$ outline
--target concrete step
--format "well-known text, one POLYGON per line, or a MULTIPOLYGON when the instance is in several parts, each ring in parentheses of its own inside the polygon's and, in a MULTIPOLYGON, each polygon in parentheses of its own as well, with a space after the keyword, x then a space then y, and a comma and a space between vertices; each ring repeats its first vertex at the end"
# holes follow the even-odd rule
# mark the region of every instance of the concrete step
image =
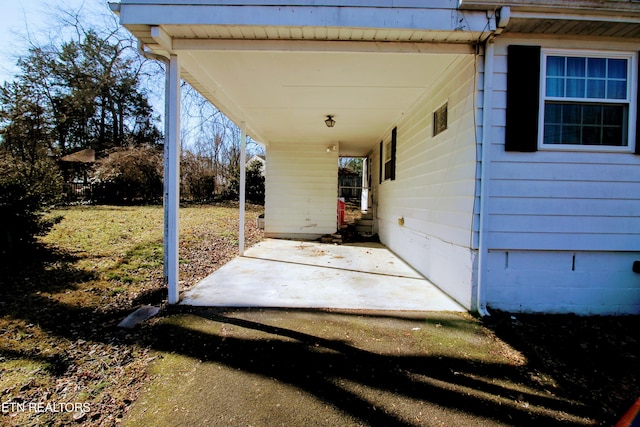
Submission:
POLYGON ((358 233, 360 233, 371 234, 373 231, 373 227, 371 226, 356 225, 355 228, 358 233))
POLYGON ((359 219, 355 221, 355 225, 368 226, 373 226, 373 219, 359 219))
POLYGON ((365 212, 367 213, 362 213, 361 218, 361 219, 366 220, 373 220, 373 213, 371 212, 365 212))

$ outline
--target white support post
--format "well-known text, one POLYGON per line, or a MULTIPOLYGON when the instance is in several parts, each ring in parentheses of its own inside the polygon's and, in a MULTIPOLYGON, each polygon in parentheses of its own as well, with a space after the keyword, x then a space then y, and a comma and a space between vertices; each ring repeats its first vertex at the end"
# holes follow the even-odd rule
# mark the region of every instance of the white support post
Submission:
MULTIPOLYGON (((161 61, 165 64, 165 86, 164 125, 163 161, 163 249, 163 284, 168 287, 169 279, 168 267, 169 259, 168 243, 169 229, 169 212, 168 205, 169 183, 169 146, 168 137, 170 130, 168 123, 168 119, 170 112, 169 105, 170 79, 169 71, 170 61, 162 57, 161 61)), ((144 48, 140 44, 140 51, 144 56, 144 48)))
POLYGON ((180 168, 180 74, 178 57, 172 54, 168 63, 167 78, 167 96, 165 100, 166 104, 165 129, 165 181, 164 207, 165 211, 165 242, 164 240, 166 278, 168 289, 168 304, 176 304, 179 300, 179 268, 178 264, 179 260, 179 230, 180 168))
POLYGON ((238 238, 239 244, 239 255, 244 256, 245 238, 245 211, 246 189, 246 123, 243 121, 240 126, 241 133, 240 150, 240 174, 239 209, 239 234, 238 238))

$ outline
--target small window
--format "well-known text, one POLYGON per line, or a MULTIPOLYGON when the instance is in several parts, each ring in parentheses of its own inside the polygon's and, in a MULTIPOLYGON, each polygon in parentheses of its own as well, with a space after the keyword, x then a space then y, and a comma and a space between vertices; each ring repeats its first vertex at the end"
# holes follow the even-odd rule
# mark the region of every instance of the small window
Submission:
POLYGON ((629 151, 631 142, 630 137, 631 132, 632 102, 633 54, 609 54, 605 55, 594 53, 583 54, 552 51, 545 51, 543 57, 541 88, 541 119, 540 148, 562 148, 601 149, 629 151))
POLYGON ((446 103, 436 110, 433 114, 433 136, 435 136, 447 129, 448 113, 448 104, 446 103))
POLYGON ((390 178, 391 176, 392 154, 391 145, 391 141, 389 141, 384 144, 384 179, 386 180, 390 178))
POLYGON ((380 183, 384 180, 395 180, 395 167, 396 155, 397 133, 397 128, 393 128, 391 138, 388 142, 380 142, 380 147, 381 153, 380 160, 380 183))

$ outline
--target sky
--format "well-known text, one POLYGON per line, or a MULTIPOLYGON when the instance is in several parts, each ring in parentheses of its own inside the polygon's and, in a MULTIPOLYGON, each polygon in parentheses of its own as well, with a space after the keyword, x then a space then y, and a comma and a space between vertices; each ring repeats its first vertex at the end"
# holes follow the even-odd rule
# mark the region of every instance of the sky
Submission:
MULTIPOLYGON (((108 7, 108 1, 116 2, 120 0, 0 0, 2 7, 0 13, 0 86, 6 81, 11 81, 19 70, 15 65, 17 57, 28 55, 28 38, 37 41, 39 45, 44 45, 44 42, 52 37, 68 41, 73 37, 71 33, 64 34, 65 28, 61 28, 59 24, 60 20, 54 16, 62 11, 71 11, 73 16, 78 13, 86 20, 85 24, 95 28, 109 28, 113 23, 114 16, 108 7)), ((159 116, 164 110, 164 92, 161 78, 159 86, 155 81, 147 94, 151 105, 159 116)), ((183 130, 188 128, 185 120, 183 124, 183 130)), ((70 30, 73 26, 69 26, 65 29, 70 30)))
POLYGON ((15 66, 16 56, 26 53, 27 49, 26 35, 39 40, 52 31, 59 32, 54 23, 56 19, 51 16, 54 11, 61 9, 77 11, 82 9, 83 13, 89 17, 98 16, 102 13, 109 12, 107 6, 107 0, 0 0, 3 4, 0 16, 0 83, 10 80, 17 70, 15 66))
MULTIPOLYGON (((0 15, 0 85, 7 81, 12 81, 19 70, 15 65, 17 58, 28 54, 28 38, 35 40, 41 45, 52 37, 60 37, 65 41, 71 40, 72 33, 63 34, 65 29, 60 27, 60 19, 54 16, 65 11, 71 12, 73 16, 78 14, 83 17, 85 25, 97 28, 110 28, 115 17, 108 7, 108 2, 116 2, 120 0, 0 0, 2 4, 0 15)), ((157 114, 164 111, 162 95, 165 93, 161 90, 148 92, 149 99, 157 114)), ((66 26, 67 31, 71 31, 72 26, 66 26)))

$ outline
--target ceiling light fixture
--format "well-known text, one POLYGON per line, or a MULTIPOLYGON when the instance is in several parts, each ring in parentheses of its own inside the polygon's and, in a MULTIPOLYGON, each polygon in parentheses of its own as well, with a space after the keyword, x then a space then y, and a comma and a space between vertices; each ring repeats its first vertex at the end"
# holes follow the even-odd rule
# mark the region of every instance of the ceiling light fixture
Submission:
POLYGON ((325 121, 326 126, 330 128, 334 127, 335 123, 335 120, 333 120, 332 115, 327 115, 327 119, 325 121))

